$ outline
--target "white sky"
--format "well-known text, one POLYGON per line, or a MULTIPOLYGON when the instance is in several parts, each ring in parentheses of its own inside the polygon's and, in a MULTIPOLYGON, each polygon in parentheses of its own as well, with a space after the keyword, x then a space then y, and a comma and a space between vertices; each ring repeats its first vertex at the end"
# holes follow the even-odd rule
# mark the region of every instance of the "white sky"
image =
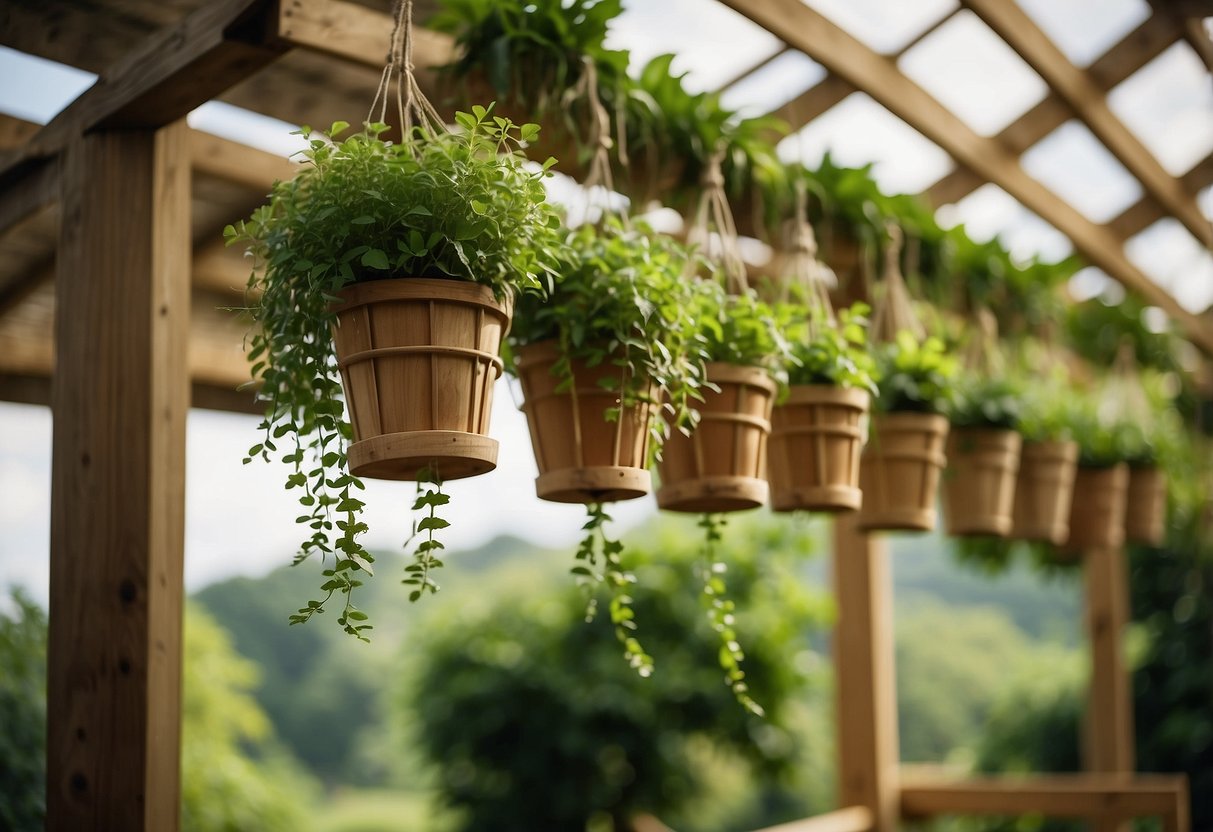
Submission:
MULTIPOLYGON (((189 422, 186 570, 190 589, 232 574, 260 574, 289 560, 298 538, 294 497, 281 488, 280 465, 240 464, 245 449, 256 441, 255 418, 194 410, 189 422)), ((1044 96, 1044 83, 970 12, 963 11, 900 58, 900 68, 986 136, 995 133, 1044 96)), ((637 65, 663 52, 676 52, 675 71, 686 72, 690 89, 717 89, 782 48, 776 39, 715 0, 626 0, 626 12, 614 27, 610 45, 631 49, 637 65)), ((477 545, 500 533, 513 533, 547 545, 571 544, 581 524, 581 508, 543 503, 532 496, 535 470, 524 420, 504 383, 498 388, 491 433, 501 441, 500 465, 494 474, 450 484, 453 527, 447 539, 452 548, 477 545)), ((21 583, 45 600, 49 525, 51 425, 48 409, 0 403, 0 585, 21 583)), ((1213 85, 1191 48, 1178 43, 1109 95, 1110 106, 1174 175, 1185 172, 1213 149, 1213 85)), ((781 145, 780 155, 814 164, 828 150, 840 164, 873 163, 878 182, 888 192, 918 191, 953 168, 949 156, 863 94, 855 94, 781 145)), ((1098 223, 1107 220, 1140 197, 1140 187, 1083 126, 1070 121, 1024 155, 1024 169, 1098 223)), ((1087 65, 1150 14, 1147 0, 1019 0, 1073 62, 1087 65)), ((1190 309, 1201 310, 1213 303, 1213 261, 1179 223, 1165 219, 1143 232, 1127 247, 1128 256, 1190 309)), ((977 240, 1000 235, 1016 256, 1058 258, 1070 252, 1069 241, 997 187, 989 184, 939 214, 946 225, 962 222, 977 240)), ((880 52, 895 52, 957 5, 954 0, 809 0, 811 5, 880 52)), ((89 74, 0 49, 0 112, 44 123, 93 81, 89 74)), ((754 115, 775 108, 822 79, 825 70, 804 56, 792 51, 726 92, 725 103, 754 115)), ((212 102, 190 116, 192 126, 285 155, 299 148, 290 126, 212 102)), ((408 534, 412 489, 408 484, 368 483, 368 546, 396 549, 408 534)), ((1089 268, 1075 278, 1072 288, 1080 298, 1104 290, 1108 279, 1089 268)), ((616 507, 622 526, 632 525, 655 511, 651 498, 616 507)), ((1213 188, 1199 200, 1207 216, 1213 209, 1213 188)))

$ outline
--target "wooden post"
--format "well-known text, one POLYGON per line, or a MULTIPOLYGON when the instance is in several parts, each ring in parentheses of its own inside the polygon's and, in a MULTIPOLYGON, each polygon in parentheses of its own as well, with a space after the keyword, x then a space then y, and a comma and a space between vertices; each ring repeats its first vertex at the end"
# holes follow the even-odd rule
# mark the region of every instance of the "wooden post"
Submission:
MULTIPOLYGON (((1130 776, 1135 769, 1134 726, 1132 704, 1132 679, 1124 657, 1123 638, 1130 617, 1127 580, 1127 560, 1123 547, 1090 549, 1084 553, 1086 619, 1091 659, 1091 668, 1084 736, 1084 767, 1091 772, 1130 776)), ((1128 828, 1122 823, 1103 821, 1096 824, 1098 830, 1112 830, 1128 828)))
POLYGON ((173 832, 179 828, 181 652, 183 576, 185 425, 189 391, 185 344, 189 326, 190 172, 186 129, 183 122, 158 130, 97 130, 69 144, 61 174, 62 220, 57 272, 56 365, 52 387, 53 425, 47 828, 50 832, 92 830, 173 832))
POLYGON ((891 832, 897 828, 899 817, 898 757, 899 749, 892 625, 892 593, 885 541, 860 533, 853 515, 840 515, 835 521, 834 576, 838 618, 834 635, 833 653, 836 681, 836 715, 839 805, 844 807, 861 806, 871 811, 873 832, 891 832))

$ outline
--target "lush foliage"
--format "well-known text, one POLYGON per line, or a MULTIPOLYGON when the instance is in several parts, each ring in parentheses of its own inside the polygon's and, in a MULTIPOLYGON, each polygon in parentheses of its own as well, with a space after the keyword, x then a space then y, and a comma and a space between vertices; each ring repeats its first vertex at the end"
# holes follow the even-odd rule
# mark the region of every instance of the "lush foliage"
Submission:
POLYGON ((701 555, 687 540, 687 527, 665 524, 649 534, 649 544, 635 546, 641 588, 636 589, 636 606, 645 623, 646 641, 657 660, 657 670, 647 680, 617 672, 617 642, 606 623, 580 627, 581 599, 575 594, 518 605, 517 599, 501 598, 478 614, 465 612, 432 628, 410 682, 409 708, 416 708, 421 745, 439 770, 441 788, 451 802, 464 809, 467 829, 584 829, 588 820, 611 818, 621 830, 634 813, 649 810, 674 823, 677 812, 702 798, 702 773, 694 749, 706 741, 722 756, 744 760, 772 786, 792 762, 796 746, 787 734, 784 721, 804 692, 810 651, 805 632, 823 621, 822 599, 807 592, 790 576, 798 553, 804 553, 807 540, 786 525, 744 523, 725 536, 738 631, 762 635, 746 658, 747 682, 769 712, 765 722, 737 707, 715 668, 719 646, 694 593, 685 592, 701 555), (441 688, 442 697, 424 693, 441 688))
POLYGON ((1013 430, 1018 429, 1022 408, 1021 402, 1022 386, 1016 381, 1004 378, 982 378, 968 377, 956 386, 952 403, 948 415, 953 426, 1013 430))
POLYGON ((879 393, 876 405, 882 412, 917 412, 942 414, 948 412, 953 393, 953 380, 957 372, 956 359, 947 353, 943 342, 935 337, 928 337, 920 343, 910 332, 900 332, 895 341, 877 348, 878 383, 879 393))
POLYGON ((7 600, 12 609, 8 614, 0 601, 0 725, 5 726, 0 732, 0 828, 17 832, 32 832, 42 829, 45 812, 45 766, 47 621, 45 613, 22 592, 14 592, 7 600))
MULTIPOLYGON (((689 256, 677 241, 644 228, 630 231, 611 221, 602 230, 586 224, 569 234, 563 262, 547 300, 532 296, 521 298, 508 342, 509 352, 516 353, 517 348, 551 338, 560 341, 560 355, 553 372, 563 379, 563 387, 572 384, 571 361, 580 361, 591 367, 607 362, 621 368, 617 388, 621 394, 620 407, 629 407, 652 397, 650 384, 656 383, 661 411, 651 424, 650 452, 655 456, 672 429, 689 427, 694 417, 693 403, 703 382, 704 370, 695 321, 690 314, 695 288, 685 276, 689 256)), ((604 415, 609 420, 618 419, 620 408, 614 407, 604 415)), ((507 368, 514 361, 507 355, 507 368)))
POLYGON ((866 390, 875 396, 878 392, 876 384, 876 365, 867 343, 868 307, 864 304, 855 304, 852 308, 841 310, 838 314, 837 326, 820 324, 810 338, 808 328, 810 310, 800 310, 795 313, 796 321, 786 336, 790 344, 789 385, 826 385, 866 390))
POLYGON ((229 243, 247 243, 255 261, 248 294, 256 300, 249 358, 266 407, 262 440, 249 450, 248 459, 276 454, 288 465, 287 489, 300 489, 304 512, 297 521, 309 528, 296 562, 315 554, 335 557, 324 571, 323 598, 310 601, 292 617, 292 623, 309 620, 335 595, 345 601, 337 623, 361 639, 368 626, 352 602, 352 593, 371 572, 372 557, 357 539, 367 528, 360 518, 363 502, 354 495, 363 485, 349 474, 344 450, 353 433, 344 413, 331 336, 335 293, 351 282, 403 276, 468 279, 492 286, 500 297, 521 289, 543 289, 561 250, 557 214, 544 202, 543 172, 529 169, 517 147, 538 129, 533 125, 516 126, 480 107, 456 116, 461 131, 430 137, 419 131, 398 145, 382 140, 383 124, 341 141, 333 141, 348 125, 337 123, 325 138, 310 135, 302 171, 292 181, 276 183, 268 202, 248 220, 226 230, 229 243))
POLYGON ((783 332, 786 327, 775 310, 752 290, 739 294, 729 294, 717 280, 704 279, 694 282, 695 290, 689 310, 698 331, 696 337, 706 361, 764 368, 778 380, 786 380, 791 347, 783 332))

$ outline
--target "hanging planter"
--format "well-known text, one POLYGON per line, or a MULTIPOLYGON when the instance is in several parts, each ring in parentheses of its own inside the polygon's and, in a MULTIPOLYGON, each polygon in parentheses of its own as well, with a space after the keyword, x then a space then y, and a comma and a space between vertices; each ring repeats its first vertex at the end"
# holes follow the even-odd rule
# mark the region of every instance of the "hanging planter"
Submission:
POLYGON ((719 388, 719 392, 703 391, 703 403, 698 405, 699 423, 689 437, 677 433, 667 441, 659 468, 661 486, 657 493, 658 507, 666 510, 691 513, 717 513, 753 509, 766 503, 769 491, 766 475, 766 447, 771 428, 770 418, 777 386, 765 369, 752 366, 741 366, 725 363, 708 363, 706 381, 719 388))
POLYGON ((1069 537, 1065 548, 1071 551, 1080 551, 1093 548, 1116 548, 1123 545, 1125 538, 1125 518, 1129 477, 1129 468, 1124 462, 1104 467, 1078 467, 1069 524, 1069 537))
POLYGON ((937 521, 936 500, 941 473, 946 463, 945 446, 950 424, 945 416, 951 393, 950 384, 956 370, 955 360, 946 354, 943 343, 935 337, 927 337, 916 317, 898 267, 900 232, 892 227, 885 257, 885 292, 879 299, 873 321, 873 338, 883 343, 878 349, 878 399, 869 440, 861 458, 860 485, 864 496, 857 523, 864 531, 931 531, 937 521))
POLYGON ((292 624, 309 620, 335 596, 343 606, 336 622, 357 638, 370 626, 352 602, 352 593, 372 572, 373 557, 358 540, 368 527, 362 522, 361 475, 428 482, 413 507, 427 514, 416 527, 422 539, 405 571, 411 601, 438 590, 432 571, 441 565, 435 531, 450 525, 436 513, 450 498, 441 491, 442 480, 483 473, 496 465, 496 442, 485 435, 490 413, 492 383, 502 367, 496 356, 516 293, 541 290, 563 247, 556 213, 545 201, 546 167, 535 170, 518 150, 538 129, 495 117, 483 106, 455 115, 460 131, 453 134, 421 93, 411 67, 411 2, 398 4, 388 60, 363 132, 341 139, 349 124, 338 122, 323 136, 301 131, 308 145, 297 177, 274 185, 268 202, 247 220, 224 230, 229 243, 246 242, 254 262, 249 295, 257 298, 249 359, 266 409, 261 442, 249 449, 248 459, 278 454, 288 466, 287 488, 299 490, 304 513, 296 520, 310 529, 295 563, 318 553, 325 561, 321 594, 291 617, 292 624), (389 98, 401 140, 385 142, 389 98))
POLYGON ((1132 465, 1129 470, 1125 531, 1127 540, 1149 546, 1160 546, 1165 539, 1167 510, 1167 481, 1165 473, 1157 466, 1132 465))
POLYGON ((501 373, 500 343, 510 324, 510 296, 497 301, 490 287, 451 280, 399 279, 355 283, 339 291, 332 337, 355 441, 347 449, 349 471, 353 476, 415 481, 421 469, 432 468, 446 481, 485 473, 496 468, 498 442, 487 436, 494 383, 501 373))
POLYGON ((1013 430, 952 427, 949 437, 946 452, 948 464, 944 479, 944 502, 947 534, 957 536, 1007 536, 1012 528, 1012 513, 1022 442, 1021 436, 1013 430))
POLYGON ((1078 454, 1078 444, 1071 441, 1031 441, 1024 443, 1016 487, 1011 537, 1021 540, 1046 542, 1056 545, 1064 543, 1069 535, 1069 519, 1075 488, 1078 454))

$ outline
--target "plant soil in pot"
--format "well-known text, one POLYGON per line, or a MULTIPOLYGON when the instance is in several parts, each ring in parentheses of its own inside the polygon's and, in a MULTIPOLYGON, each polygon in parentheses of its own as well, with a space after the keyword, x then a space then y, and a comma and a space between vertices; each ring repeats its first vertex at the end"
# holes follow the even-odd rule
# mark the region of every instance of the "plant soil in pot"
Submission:
POLYGON ((503 370, 499 352, 501 341, 509 326, 511 302, 498 301, 490 287, 463 281, 409 278, 355 283, 340 291, 333 337, 355 439, 347 451, 351 474, 382 479, 415 480, 419 471, 429 466, 446 481, 485 473, 495 468, 499 443, 487 436, 494 384, 503 370))
POLYGON ((677 433, 667 440, 659 467, 660 485, 656 499, 660 508, 677 512, 706 513, 738 511, 759 507, 767 501, 769 489, 766 479, 766 447, 771 428, 770 418, 777 386, 765 369, 712 362, 707 367, 707 381, 721 388, 719 393, 704 389, 699 423, 689 436, 677 433))
POLYGON ((553 339, 519 348, 517 358, 517 371, 524 393, 523 409, 526 414, 539 471, 535 489, 541 499, 570 503, 600 503, 638 498, 649 493, 652 479, 647 469, 650 428, 659 392, 650 382, 646 399, 621 407, 619 391, 629 385, 628 371, 606 361, 592 367, 580 360, 569 361, 572 383, 566 386, 553 370, 560 356, 559 342, 553 339), (621 408, 617 418, 608 419, 606 413, 613 408, 621 408))
POLYGON ((1065 549, 1078 551, 1090 548, 1115 548, 1123 545, 1125 538, 1125 517, 1129 480, 1129 468, 1125 463, 1101 467, 1078 467, 1069 524, 1070 530, 1065 549))
POLYGON ((1022 442, 1021 436, 1014 430, 963 427, 951 429, 946 450, 948 466, 944 476, 944 497, 946 528, 949 535, 1006 537, 1012 527, 1012 515, 1022 442))
POLYGON ((945 444, 949 429, 947 418, 937 414, 901 412, 876 415, 873 419, 871 435, 861 458, 860 485, 864 496, 858 519, 860 527, 866 531, 930 531, 936 526, 936 498, 941 473, 946 463, 945 444))
POLYGON ((774 408, 768 458, 772 508, 776 511, 804 510, 832 512, 858 509, 863 501, 859 481, 860 458, 870 397, 867 391, 821 385, 797 385, 791 387, 787 400, 774 408))
POLYGON ((1073 499, 1078 456, 1078 444, 1071 441, 1031 441, 1024 443, 1016 486, 1011 537, 1021 540, 1047 542, 1055 545, 1064 544, 1069 535, 1069 518, 1073 499))
POLYGON ((1157 466, 1130 466, 1125 523, 1126 540, 1150 546, 1160 546, 1165 539, 1167 507, 1167 483, 1165 473, 1157 466))

